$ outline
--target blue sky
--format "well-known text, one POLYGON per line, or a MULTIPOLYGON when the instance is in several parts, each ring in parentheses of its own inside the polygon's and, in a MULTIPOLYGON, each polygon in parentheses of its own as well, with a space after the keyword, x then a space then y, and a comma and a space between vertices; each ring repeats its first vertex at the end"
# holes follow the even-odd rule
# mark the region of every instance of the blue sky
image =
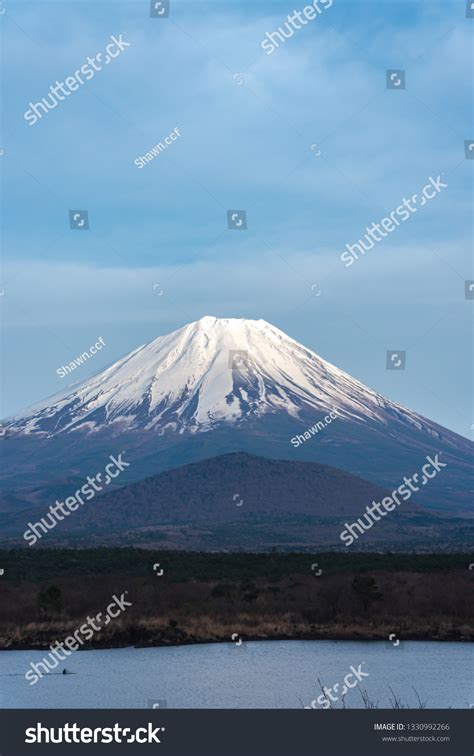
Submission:
POLYGON ((472 435, 472 303, 464 299, 464 280, 474 278, 470 260, 473 163, 464 157, 464 140, 474 138, 470 76, 473 19, 466 18, 465 2, 346 2, 338 0, 268 56, 260 46, 266 32, 275 31, 302 2, 172 0, 168 19, 150 19, 150 2, 33 2, 13 3, 0 18, 4 47, 2 156, 3 226, 2 312, 4 353, 2 415, 7 415, 66 387, 55 372, 102 336, 107 346, 73 375, 82 381, 136 346, 203 316, 264 318, 376 390, 465 435, 472 435), (398 205, 440 174, 449 186, 349 269, 340 261, 340 253, 398 205), (32 127, 23 117, 29 105, 47 95, 50 85, 72 74, 120 33, 131 46, 32 127), (141 170, 133 162, 178 127, 181 137, 141 170), (88 209, 90 230, 81 232, 69 229, 69 209, 88 209), (227 230, 227 209, 246 209, 248 231, 227 230), (394 91, 385 88, 386 69, 406 70, 406 90, 394 91), (386 371, 386 350, 407 350, 406 370, 386 371))

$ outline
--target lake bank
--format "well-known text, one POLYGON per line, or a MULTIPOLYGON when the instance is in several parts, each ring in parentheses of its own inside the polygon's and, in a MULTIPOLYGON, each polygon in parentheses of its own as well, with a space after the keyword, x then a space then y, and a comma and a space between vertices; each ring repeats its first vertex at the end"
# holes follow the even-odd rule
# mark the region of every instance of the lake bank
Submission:
POLYGON ((54 641, 75 633, 87 619, 105 615, 113 597, 126 597, 123 611, 89 631, 82 648, 107 648, 133 646, 177 646, 215 642, 229 642, 234 632, 249 640, 387 640, 390 634, 408 640, 463 642, 474 638, 474 598, 472 592, 472 555, 318 554, 221 554, 170 552, 150 552, 136 549, 46 550, 0 552, 0 562, 5 571, 0 582, 0 649, 47 648, 54 641))
MULTIPOLYGON (((281 630, 285 622, 280 620, 280 627, 259 629, 248 625, 248 616, 245 622, 237 618, 233 624, 212 629, 210 618, 201 618, 205 626, 201 632, 196 630, 196 619, 187 627, 175 627, 165 626, 158 620, 118 627, 104 634, 100 634, 80 650, 135 647, 135 648, 180 646, 230 642, 235 632, 247 642, 270 641, 388 641, 391 634, 406 641, 445 642, 468 642, 472 640, 472 630, 469 626, 453 628, 452 624, 440 622, 434 625, 415 628, 390 625, 371 626, 360 624, 343 625, 336 623, 325 626, 314 627, 297 626, 288 622, 286 632, 281 630)), ((72 635, 77 628, 77 624, 69 623, 45 623, 36 627, 31 624, 24 629, 12 628, 0 628, 0 650, 34 650, 49 649, 52 640, 63 639, 72 635)))

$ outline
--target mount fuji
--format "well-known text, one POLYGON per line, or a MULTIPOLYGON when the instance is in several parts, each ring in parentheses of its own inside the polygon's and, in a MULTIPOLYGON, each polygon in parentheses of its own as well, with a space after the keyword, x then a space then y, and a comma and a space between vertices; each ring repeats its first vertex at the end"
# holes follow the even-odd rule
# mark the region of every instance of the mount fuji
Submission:
POLYGON ((9 500, 41 501, 41 490, 67 488, 69 479, 98 469, 99 459, 119 447, 127 451, 131 464, 126 484, 192 462, 234 452, 244 452, 268 458, 318 462, 340 468, 383 487, 396 486, 422 466, 427 455, 439 453, 447 466, 417 498, 424 506, 466 512, 471 502, 472 481, 470 468, 473 446, 470 441, 386 398, 328 362, 264 320, 228 319, 207 316, 135 349, 97 375, 5 421, 6 433, 2 447, 9 469, 0 483, 9 500), (309 439, 297 447, 290 440, 298 435, 309 439), (307 434, 319 421, 321 430, 307 434), (336 418, 327 423, 330 411, 336 418))

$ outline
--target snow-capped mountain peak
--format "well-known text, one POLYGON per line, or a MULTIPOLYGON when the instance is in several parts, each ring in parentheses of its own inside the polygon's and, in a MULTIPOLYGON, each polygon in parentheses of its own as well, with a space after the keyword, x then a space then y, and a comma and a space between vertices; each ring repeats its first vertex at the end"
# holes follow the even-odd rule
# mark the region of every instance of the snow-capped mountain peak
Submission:
POLYGON ((266 321, 206 316, 165 336, 161 336, 131 352, 92 378, 43 402, 11 419, 9 427, 21 433, 54 435, 76 431, 96 432, 105 428, 124 430, 140 429, 161 434, 168 432, 191 433, 210 430, 220 424, 230 424, 280 413, 298 419, 302 413, 317 417, 337 408, 341 417, 362 422, 386 423, 389 415, 436 433, 429 422, 379 395, 303 346, 266 321))

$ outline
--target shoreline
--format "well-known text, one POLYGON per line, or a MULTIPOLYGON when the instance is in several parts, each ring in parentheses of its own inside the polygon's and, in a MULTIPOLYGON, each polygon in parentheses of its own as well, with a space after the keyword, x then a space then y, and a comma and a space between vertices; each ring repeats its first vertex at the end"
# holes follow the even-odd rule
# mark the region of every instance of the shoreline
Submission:
MULTIPOLYGON (((188 636, 181 638, 171 636, 158 638, 154 637, 143 638, 139 640, 128 637, 118 636, 78 648, 77 651, 109 650, 113 649, 130 648, 138 649, 147 648, 175 648, 183 646, 197 645, 234 644, 229 633, 229 637, 204 637, 188 636)), ((362 631, 347 633, 311 633, 263 635, 241 635, 243 643, 308 641, 319 642, 327 641, 332 642, 389 642, 388 635, 381 632, 364 633, 362 631)), ((395 633, 402 643, 407 642, 440 643, 472 643, 474 639, 473 635, 457 633, 444 633, 433 636, 421 631, 407 633, 395 633)), ((57 635, 54 639, 31 641, 21 641, 4 644, 0 643, 0 652, 13 651, 50 651, 50 645, 57 640, 57 635)), ((63 634, 59 633, 60 637, 66 637, 69 630, 65 628, 63 634)))
POLYGON ((291 554, 225 554, 158 552, 119 548, 84 552, 39 550, 33 554, 21 552, 0 555, 4 574, 0 586, 3 600, 0 607, 0 650, 49 650, 52 643, 68 638, 72 648, 91 649, 134 647, 160 647, 233 642, 238 637, 247 642, 280 641, 385 641, 389 647, 393 639, 430 642, 466 642, 474 640, 472 573, 468 566, 474 562, 474 553, 459 555, 387 555, 291 554), (111 615, 114 621, 103 622, 111 601, 125 610, 111 615), (83 624, 92 629, 81 630, 83 624))

